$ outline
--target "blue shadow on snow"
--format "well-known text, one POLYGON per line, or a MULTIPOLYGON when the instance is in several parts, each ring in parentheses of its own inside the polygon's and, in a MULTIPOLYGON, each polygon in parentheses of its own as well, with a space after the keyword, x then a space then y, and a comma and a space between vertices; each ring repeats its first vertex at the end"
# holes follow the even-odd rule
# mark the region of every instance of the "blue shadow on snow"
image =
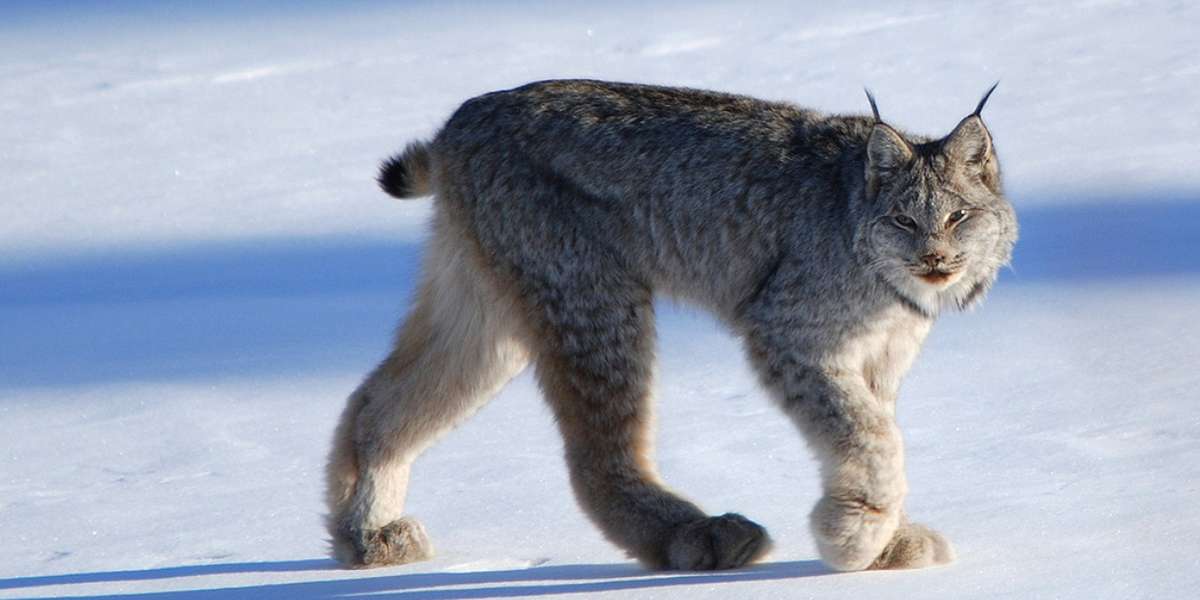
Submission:
MULTIPOLYGON (((339 238, 319 238, 276 241, 202 244, 154 252, 116 252, 92 257, 34 260, 0 270, 0 389, 105 382, 181 379, 334 370, 364 371, 382 355, 413 288, 421 247, 410 242, 339 238)), ((996 293, 1006 293, 1024 284, 1051 283, 1065 284, 1200 274, 1200 195, 1179 194, 1160 200, 1106 201, 1018 208, 1022 229, 1012 269, 1004 272, 996 293)))
MULTIPOLYGON (((522 569, 468 572, 419 573, 232 587, 71 597, 98 600, 134 599, 141 600, 175 599, 196 600, 224 598, 252 598, 266 600, 301 600, 317 598, 350 598, 384 593, 389 598, 454 599, 477 598, 502 598, 566 594, 584 594, 681 586, 792 579, 835 574, 816 560, 758 564, 748 568, 730 571, 652 573, 632 564, 587 564, 536 566, 522 569)), ((0 580, 0 589, 120 581, 129 581, 218 574, 314 570, 323 564, 333 568, 332 561, 307 560, 298 561, 204 565, 142 571, 105 572, 0 580)))

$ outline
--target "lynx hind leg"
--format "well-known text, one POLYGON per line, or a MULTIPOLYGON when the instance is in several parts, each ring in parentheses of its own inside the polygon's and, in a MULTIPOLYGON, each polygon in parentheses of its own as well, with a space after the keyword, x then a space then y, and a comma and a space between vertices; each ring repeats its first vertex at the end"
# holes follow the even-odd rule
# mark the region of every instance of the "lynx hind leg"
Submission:
POLYGON ((403 513, 411 463, 430 444, 480 406, 528 363, 513 302, 493 288, 474 262, 473 247, 443 221, 435 221, 434 235, 427 250, 422 283, 411 310, 398 333, 393 350, 350 397, 336 430, 327 470, 328 525, 334 557, 346 565, 355 567, 405 563, 428 558, 433 550, 419 522, 403 513))
POLYGON ((651 460, 651 411, 649 399, 653 368, 653 306, 649 289, 619 277, 619 266, 597 262, 588 272, 577 267, 588 259, 580 259, 567 277, 555 277, 556 288, 537 291, 532 300, 542 320, 536 362, 538 377, 562 432, 571 481, 579 504, 608 539, 650 568, 695 570, 737 568, 760 558, 770 546, 765 529, 737 514, 709 517, 696 506, 663 488, 651 460))

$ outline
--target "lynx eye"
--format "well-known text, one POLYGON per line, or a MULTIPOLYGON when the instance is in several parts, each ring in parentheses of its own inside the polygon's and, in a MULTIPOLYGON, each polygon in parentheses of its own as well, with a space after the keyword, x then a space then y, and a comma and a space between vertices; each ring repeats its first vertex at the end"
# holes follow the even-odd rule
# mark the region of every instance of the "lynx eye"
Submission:
POLYGON ((893 222, 898 226, 905 229, 914 229, 916 226, 916 222, 908 216, 903 214, 893 216, 893 222))
POLYGON ((949 215, 948 220, 949 224, 955 224, 963 220, 967 217, 967 211, 961 209, 956 211, 955 211, 949 215))

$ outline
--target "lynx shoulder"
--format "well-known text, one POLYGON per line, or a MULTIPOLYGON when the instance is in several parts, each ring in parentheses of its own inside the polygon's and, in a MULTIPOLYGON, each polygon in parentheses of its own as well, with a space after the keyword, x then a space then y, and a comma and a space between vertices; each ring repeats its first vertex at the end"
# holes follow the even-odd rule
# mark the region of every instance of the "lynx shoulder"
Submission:
POLYGON ((907 568, 948 562, 954 553, 940 533, 906 520, 902 440, 893 418, 897 391, 935 317, 944 309, 968 307, 982 298, 1011 254, 1017 231, 1014 212, 1003 196, 996 154, 979 106, 942 139, 909 135, 872 116, 830 116, 786 104, 700 90, 578 80, 540 82, 467 100, 430 142, 417 142, 383 165, 379 177, 382 188, 397 198, 433 194, 436 209, 419 291, 391 352, 350 397, 335 436, 327 472, 328 523, 336 558, 355 567, 425 559, 433 551, 421 525, 403 512, 410 464, 423 449, 477 408, 531 361, 563 435, 571 479, 579 504, 608 539, 651 568, 714 569, 737 567, 761 558, 771 545, 764 529, 739 514, 712 516, 662 486, 648 455, 648 400, 653 382, 653 297, 663 293, 705 306, 741 338, 763 385, 818 454, 825 494, 808 517, 823 560, 836 569, 907 568))

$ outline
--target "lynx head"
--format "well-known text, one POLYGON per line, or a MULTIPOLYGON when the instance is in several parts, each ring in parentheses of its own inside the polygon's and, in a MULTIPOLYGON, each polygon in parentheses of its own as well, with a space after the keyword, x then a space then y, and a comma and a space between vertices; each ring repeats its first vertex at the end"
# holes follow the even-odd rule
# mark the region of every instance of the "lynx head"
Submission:
POLYGON ((999 169, 990 133, 979 114, 992 90, 987 92, 974 112, 962 120, 951 133, 939 140, 911 139, 880 120, 873 97, 867 92, 876 119, 865 148, 865 217, 856 233, 856 244, 872 268, 896 293, 926 314, 935 315, 944 306, 967 308, 979 300, 994 282, 1000 268, 1008 263, 1018 233, 1014 211, 1002 194, 999 169))

